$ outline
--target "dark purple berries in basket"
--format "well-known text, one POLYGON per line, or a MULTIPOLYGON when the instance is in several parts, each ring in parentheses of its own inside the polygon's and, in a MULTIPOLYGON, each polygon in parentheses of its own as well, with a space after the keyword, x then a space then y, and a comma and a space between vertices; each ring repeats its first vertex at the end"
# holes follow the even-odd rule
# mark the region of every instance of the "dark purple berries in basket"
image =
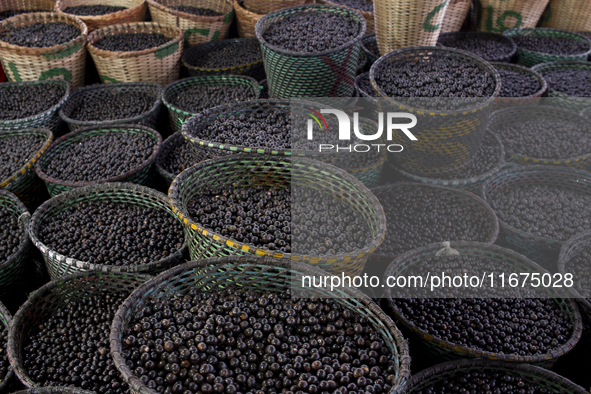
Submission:
POLYGON ((542 35, 524 35, 518 34, 511 37, 519 48, 535 52, 554 55, 573 55, 582 54, 590 50, 590 46, 589 42, 583 40, 557 36, 553 37, 542 35))
POLYGON ((225 104, 252 100, 256 98, 250 85, 237 84, 235 85, 224 85, 194 86, 188 89, 184 90, 168 100, 170 104, 182 110, 192 113, 198 113, 204 110, 225 104))
POLYGON ((173 40, 159 33, 118 33, 120 34, 111 35, 103 37, 93 43, 95 47, 102 50, 118 52, 125 52, 138 51, 156 48, 173 40))
POLYGON ((193 67, 205 69, 215 69, 233 67, 254 63, 262 60, 262 54, 260 44, 255 40, 243 42, 230 42, 225 45, 221 45, 213 48, 204 53, 199 52, 198 56, 187 59, 187 63, 193 67))
POLYGON ((359 35, 361 26, 359 22, 343 15, 331 12, 319 12, 314 11, 290 14, 271 24, 263 34, 263 38, 268 44, 283 50, 301 53, 318 53, 337 48, 351 41, 359 35))
POLYGON ((501 90, 498 97, 527 97, 539 92, 542 86, 539 80, 533 75, 525 71, 517 69, 501 67, 497 67, 497 71, 499 74, 501 82, 501 90))
POLYGON ((44 47, 50 47, 64 44, 75 39, 80 36, 81 32, 79 28, 73 25, 62 22, 54 22, 48 23, 38 22, 33 24, 17 27, 12 27, 5 31, 0 33, 0 40, 12 45, 37 48, 44 47))
POLYGON ((0 262, 5 263, 10 256, 14 255, 18 250, 19 246, 25 237, 24 231, 18 227, 18 218, 10 211, 7 208, 0 206, 0 262))
POLYGON ((84 202, 64 210, 42 224, 39 234, 40 241, 53 250, 65 256, 94 264, 101 264, 117 266, 132 266, 146 264, 164 259, 180 250, 184 242, 182 227, 170 214, 163 210, 120 203, 96 202, 84 202))
POLYGON ((122 352, 132 372, 149 388, 159 393, 291 393, 330 393, 341 394, 349 392, 388 393, 391 389, 397 372, 393 355, 382 338, 372 327, 367 319, 344 308, 331 299, 293 299, 289 293, 283 294, 237 289, 202 292, 194 290, 180 300, 148 298, 147 305, 132 318, 122 337, 123 347, 122 352))
POLYGON ((373 54, 375 58, 379 58, 380 54, 376 36, 374 34, 373 39, 369 39, 362 41, 362 46, 372 54, 373 54))
POLYGON ((50 317, 37 322, 33 331, 23 339, 24 368, 29 377, 40 386, 72 386, 100 393, 123 394, 128 392, 128 387, 115 367, 109 349, 110 324, 119 306, 127 296, 123 294, 96 293, 80 299, 75 298, 52 313, 50 317))
POLYGON ((514 51, 514 47, 510 42, 504 41, 508 39, 501 36, 496 37, 493 35, 468 34, 460 35, 453 33, 450 35, 442 35, 439 37, 438 44, 451 48, 467 51, 488 61, 493 61, 507 58, 514 51))
POLYGON ((541 71, 542 74, 548 85, 548 88, 568 96, 581 97, 591 97, 591 69, 578 68, 580 69, 558 69, 541 71))
POLYGON ((588 300, 591 300, 591 248, 588 246, 577 254, 578 255, 568 262, 565 268, 565 273, 572 273, 574 278, 577 278, 574 282, 574 288, 577 292, 588 300))
MULTIPOLYGON (((166 171, 174 176, 176 176, 186 169, 189 168, 198 163, 198 159, 195 150, 191 142, 181 137, 180 139, 180 143, 171 148, 164 157, 160 158, 160 163, 166 171)), ((212 151, 210 150, 204 150, 204 155, 212 151)))
POLYGON ((79 16, 100 16, 121 11, 127 9, 127 7, 119 6, 105 5, 97 4, 95 5, 82 5, 66 7, 63 11, 65 13, 71 14, 79 16))
POLYGON ((374 11, 373 2, 369 1, 361 0, 330 0, 331 3, 340 5, 359 10, 367 12, 372 12, 374 11))
POLYGON ((63 98, 66 92, 66 85, 50 83, 51 84, 44 83, 42 84, 30 84, 14 85, 0 89, 0 120, 10 120, 21 119, 36 115, 46 111, 60 102, 63 98))
POLYGON ((8 339, 8 331, 7 327, 2 324, 2 327, 0 327, 0 382, 3 382, 7 375, 9 370, 10 364, 9 364, 7 347, 8 339))
POLYGON ((177 11, 191 14, 199 16, 221 16, 224 14, 210 9, 198 7, 182 5, 178 5, 180 6, 171 6, 170 8, 177 11))
POLYGON ((121 93, 106 91, 96 92, 89 96, 85 96, 84 100, 80 100, 79 104, 74 108, 69 116, 71 119, 79 121, 103 121, 132 118, 143 114, 150 111, 154 106, 155 96, 140 92, 123 92, 121 93))
POLYGON ((0 132, 0 182, 7 179, 23 168, 28 161, 33 158, 38 151, 42 148, 45 142, 45 138, 41 136, 27 134, 23 135, 17 134, 2 138, 2 132, 0 132))
POLYGON ((370 80, 369 73, 369 72, 365 72, 367 73, 360 74, 357 78, 357 85, 361 92, 370 97, 377 97, 377 93, 373 87, 370 80))

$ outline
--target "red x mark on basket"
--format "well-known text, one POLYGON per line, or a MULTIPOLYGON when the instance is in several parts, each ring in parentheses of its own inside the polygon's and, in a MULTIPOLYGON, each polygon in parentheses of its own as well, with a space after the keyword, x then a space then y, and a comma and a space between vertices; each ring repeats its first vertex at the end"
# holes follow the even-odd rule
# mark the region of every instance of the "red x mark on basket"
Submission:
POLYGON ((348 51, 342 63, 339 65, 332 59, 327 55, 321 56, 321 60, 336 74, 339 76, 339 77, 333 86, 331 90, 331 96, 334 97, 339 86, 342 81, 344 81, 350 85, 354 85, 354 80, 349 76, 341 72, 343 69, 343 65, 346 65, 348 62, 353 49, 352 45, 348 51))

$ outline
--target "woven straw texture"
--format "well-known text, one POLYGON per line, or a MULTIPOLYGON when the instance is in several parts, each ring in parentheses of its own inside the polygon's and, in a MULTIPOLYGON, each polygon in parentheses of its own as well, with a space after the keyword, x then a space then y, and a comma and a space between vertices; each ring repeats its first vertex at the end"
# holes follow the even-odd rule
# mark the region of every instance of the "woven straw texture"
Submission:
POLYGON ((12 10, 37 11, 41 12, 43 11, 52 12, 55 8, 55 0, 4 0, 0 5, 0 12, 5 11, 12 10))
POLYGON ((25 270, 29 257, 30 250, 32 246, 29 238, 27 234, 27 230, 31 216, 28 210, 18 199, 14 194, 4 190, 0 190, 0 205, 10 211, 13 217, 17 219, 19 226, 19 230, 23 232, 24 236, 18 248, 17 252, 12 255, 5 261, 0 261, 0 297, 11 295, 24 281, 25 270))
POLYGON ((223 40, 227 37, 228 31, 234 17, 234 12, 231 0, 147 0, 152 18, 156 22, 164 25, 175 26, 182 29, 185 47, 188 47, 211 41, 223 40), (224 14, 221 16, 200 16, 175 10, 170 8, 178 5, 190 6, 209 9, 224 14))
POLYGON ((236 13, 236 17, 238 33, 239 37, 244 38, 256 38, 255 26, 258 20, 264 16, 264 14, 257 14, 246 9, 242 1, 234 0, 234 9, 236 13))
MULTIPOLYGON (((358 12, 362 14, 362 15, 366 21, 367 26, 366 31, 367 34, 375 34, 375 29, 374 12, 370 12, 357 9, 333 2, 326 0, 318 0, 316 4, 324 4, 331 5, 339 7, 344 7, 353 9, 358 12)), ((373 1, 369 1, 367 2, 373 3, 373 1)), ((249 0, 244 0, 247 1, 249 0)))
POLYGON ((87 26, 89 32, 108 25, 136 22, 144 21, 146 15, 147 5, 145 0, 57 0, 55 6, 58 13, 77 17, 83 21, 87 26), (64 10, 68 8, 83 5, 98 5, 103 5, 127 7, 127 9, 99 16, 79 16, 65 13, 64 10))
MULTIPOLYGON (((410 330, 419 341, 421 350, 432 356, 432 360, 439 362, 464 358, 480 358, 492 360, 500 360, 510 362, 535 364, 542 366, 547 366, 553 363, 560 357, 572 350, 581 337, 582 331, 581 315, 574 301, 570 299, 555 298, 554 300, 570 319, 573 325, 573 331, 565 344, 551 350, 545 354, 526 356, 511 354, 494 353, 450 342, 428 333, 417 326, 396 308, 391 299, 387 302, 395 320, 410 330)), ((462 255, 502 262, 515 272, 540 272, 540 267, 525 257, 511 250, 494 245, 472 242, 451 242, 451 247, 462 255)), ((412 266, 422 264, 427 258, 434 257, 442 248, 441 244, 434 244, 410 251, 398 257, 390 264, 386 270, 385 276, 394 275, 399 275, 412 266)), ((552 290, 548 289, 549 294, 556 294, 552 290)))
MULTIPOLYGON (((500 171, 487 180, 483 186, 483 197, 494 210, 496 196, 511 188, 518 188, 523 185, 551 185, 567 190, 575 190, 581 193, 587 194, 591 193, 591 172, 553 166, 519 166, 500 171)), ((559 250, 565 242, 528 233, 509 225, 503 221, 499 220, 501 230, 499 239, 512 249, 526 256, 551 272, 555 272, 559 250)), ((549 223, 539 222, 540 227, 549 225, 549 223)))
POLYGON ((344 272, 348 275, 357 275, 361 273, 369 255, 382 243, 385 232, 385 217, 382 208, 377 200, 365 186, 354 177, 340 169, 317 161, 301 158, 291 160, 278 157, 242 155, 234 155, 220 159, 203 162, 181 173, 173 182, 169 190, 169 202, 185 229, 185 238, 188 242, 191 258, 196 259, 234 255, 265 255, 287 260, 300 261, 315 265, 330 272, 340 273, 344 272), (304 187, 309 184, 313 184, 330 196, 345 195, 343 202, 352 208, 369 227, 371 243, 364 248, 345 255, 329 256, 318 256, 287 254, 261 249, 232 240, 202 227, 190 218, 187 207, 190 200, 199 192, 208 187, 214 188, 229 185, 236 187, 269 186, 280 186, 304 187))
POLYGON ((276 11, 286 8, 297 6, 305 4, 305 0, 244 0, 244 8, 251 12, 258 14, 265 14, 276 11))
MULTIPOLYGON (((6 330, 8 330, 12 319, 12 315, 2 303, 0 303, 0 321, 3 325, 6 330)), ((8 371, 5 377, 0 383, 0 389, 2 392, 6 392, 10 383, 15 375, 13 371, 11 366, 9 366, 8 371)))
MULTIPOLYGON (((292 263, 266 257, 245 256, 219 258, 190 262, 165 272, 137 289, 122 305, 114 318, 111 334, 111 348, 115 364, 134 394, 156 394, 138 379, 127 366, 121 353, 122 343, 122 334, 134 313, 141 309, 149 297, 168 298, 183 296, 193 289, 199 289, 205 292, 225 288, 235 288, 284 293, 291 288, 293 279, 305 275, 323 275, 327 273, 304 264, 292 263)), ((370 324, 385 342, 388 348, 396 358, 396 366, 394 386, 398 387, 405 384, 410 374, 410 359, 407 343, 398 329, 393 323, 374 302, 362 293, 354 289, 344 288, 336 288, 333 292, 318 288, 305 288, 309 293, 321 298, 332 298, 338 295, 335 301, 347 309, 367 318, 370 324)))
POLYGON ((32 157, 22 158, 23 166, 9 178, 0 180, 0 188, 11 192, 17 196, 19 200, 27 206, 31 206, 36 203, 43 187, 43 184, 35 174, 34 165, 35 163, 47 149, 53 141, 53 133, 47 129, 25 129, 18 131, 0 131, 0 141, 5 138, 13 138, 16 136, 27 136, 32 135, 36 136, 39 142, 40 148, 32 157))
POLYGON ((493 111, 508 107, 512 107, 516 105, 538 105, 542 96, 543 96, 547 89, 547 83, 543 77, 537 72, 529 68, 515 64, 506 63, 490 62, 497 70, 504 69, 510 70, 512 71, 530 75, 537 79, 541 87, 534 93, 528 96, 517 98, 511 98, 497 97, 493 105, 493 111))
POLYGON ((472 1, 470 0, 451 0, 448 6, 443 22, 442 21, 441 33, 459 32, 469 12, 472 1))
POLYGON ((86 391, 81 389, 70 387, 61 387, 44 387, 32 388, 25 390, 15 392, 14 394, 91 394, 94 392, 86 391))
MULTIPOLYGON (((568 110, 575 112, 579 112, 591 105, 591 100, 587 97, 577 97, 569 96, 548 86, 547 93, 547 97, 556 97, 556 99, 551 100, 553 104, 556 104, 568 110)), ((591 63, 587 61, 557 61, 535 65, 532 69, 533 71, 538 73, 544 78, 546 73, 557 70, 591 70, 591 63)))
POLYGON ((369 50, 367 44, 371 42, 374 42, 377 46, 377 41, 376 34, 374 33, 372 34, 368 34, 364 36, 361 40, 361 46, 362 50, 365 55, 366 56, 368 65, 370 66, 378 59, 379 55, 369 50))
POLYGON ((354 92, 354 82, 360 54, 360 40, 366 32, 366 21, 358 11, 347 8, 324 5, 305 5, 274 12, 266 15, 258 21, 255 27, 256 35, 261 45, 269 89, 270 97, 281 98, 306 97, 351 97, 354 92), (358 22, 360 27, 357 36, 351 41, 337 48, 318 53, 302 54, 284 50, 271 46, 264 40, 263 35, 270 25, 289 15, 316 12, 322 13, 330 12, 339 14, 358 22))
POLYGON ((52 197, 69 190, 81 187, 113 182, 127 182, 150 186, 152 182, 155 172, 153 165, 160 150, 162 143, 162 136, 156 131, 147 127, 138 125, 114 125, 109 127, 90 127, 71 132, 56 140, 36 164, 35 169, 38 177, 44 181, 49 193, 52 197), (91 182, 83 181, 74 182, 55 179, 45 174, 45 170, 56 154, 62 151, 70 145, 78 143, 86 138, 108 133, 142 133, 147 135, 155 142, 152 154, 146 161, 139 166, 123 174, 114 177, 91 182))
POLYGON ((162 93, 162 86, 156 83, 141 83, 123 83, 96 85, 87 86, 73 91, 66 102, 61 108, 59 112, 60 118, 67 123, 70 130, 73 131, 87 127, 106 127, 116 124, 138 124, 153 128, 157 126, 161 103, 162 93), (118 94, 133 93, 144 93, 153 100, 153 104, 149 110, 139 115, 132 118, 119 119, 104 121, 87 121, 75 120, 70 117, 75 109, 82 105, 85 101, 90 100, 97 94, 103 94, 106 92, 110 93, 116 97, 118 94))
POLYGON ((64 44, 45 48, 33 48, 17 46, 0 41, 0 60, 9 81, 31 81, 59 78, 66 80, 74 88, 82 86, 84 82, 86 59, 86 50, 85 45, 87 37, 87 27, 79 18, 53 13, 40 12, 23 14, 6 19, 0 23, 0 32, 13 28, 24 26, 40 22, 50 23, 55 22, 62 22, 76 26, 82 33, 75 39, 64 44))
POLYGON ((109 294, 129 294, 138 286, 148 280, 150 276, 134 273, 96 272, 79 272, 49 283, 37 290, 20 308, 14 317, 9 334, 8 347, 8 354, 10 362, 18 378, 28 388, 37 387, 38 383, 31 380, 24 365, 23 345, 28 335, 36 330, 40 322, 50 317, 57 309, 66 305, 72 300, 83 299, 99 292, 105 292, 109 294))
POLYGON ((382 56, 397 49, 414 46, 435 46, 438 38, 450 0, 424 0, 420 2, 413 0, 400 0, 396 1, 386 0, 374 0, 375 27, 379 49, 382 56))
POLYGON ((151 82, 166 85, 178 79, 180 68, 180 59, 183 49, 183 34, 181 29, 152 22, 138 22, 134 23, 112 25, 95 30, 88 36, 88 50, 91 55, 96 66, 101 80, 105 83, 130 82, 151 82), (139 51, 121 52, 109 51, 96 48, 93 44, 103 37, 128 33, 159 33, 172 40, 158 47, 139 51))
POLYGON ((499 373, 521 378, 526 383, 539 389, 545 389, 550 393, 559 393, 582 394, 588 393, 585 389, 560 376, 555 373, 539 367, 531 365, 510 363, 498 361, 463 359, 436 365, 420 372, 412 377, 402 390, 397 389, 392 391, 391 394, 411 394, 420 392, 437 383, 463 372, 466 373, 476 372, 480 373, 485 372, 492 374, 499 373))
POLYGON ((543 28, 533 28, 529 29, 511 29, 504 32, 503 35, 513 38, 521 35, 546 37, 553 38, 562 38, 586 42, 589 46, 589 50, 579 54, 569 55, 556 55, 539 52, 521 48, 518 45, 517 52, 517 63, 527 67, 532 67, 538 64, 559 61, 586 61, 591 53, 591 40, 582 35, 562 30, 543 28))
POLYGON ((175 132, 180 132, 184 123, 193 116, 197 115, 197 113, 188 112, 180 108, 176 107, 169 102, 172 98, 189 89, 196 86, 228 86, 245 85, 251 87, 253 97, 258 99, 260 92, 260 87, 258 83, 255 79, 249 77, 232 75, 222 76, 212 75, 214 76, 204 76, 188 78, 177 81, 166 87, 162 97, 162 101, 168 110, 171 123, 175 132))
POLYGON ((180 250, 164 259, 141 265, 129 266, 117 266, 101 264, 95 264, 78 260, 61 254, 41 242, 39 238, 39 233, 41 225, 64 210, 84 202, 126 203, 131 205, 158 209, 174 215, 168 203, 166 195, 149 188, 129 183, 112 183, 80 188, 59 195, 43 203, 35 212, 31 220, 29 230, 31 239, 42 254, 52 280, 80 271, 122 272, 148 274, 157 274, 180 263, 188 252, 186 241, 180 250))
POLYGON ((454 42, 456 42, 471 38, 484 41, 495 41, 503 46, 505 51, 499 58, 485 59, 490 62, 498 62, 509 63, 517 51, 517 47, 511 38, 496 33, 478 32, 457 32, 455 33, 448 33, 440 34, 437 44, 438 46, 450 48, 454 48, 454 42))
POLYGON ((542 26, 545 27, 576 31, 591 31, 591 2, 584 0, 550 0, 545 17, 542 22, 542 26))
POLYGON ((515 28, 532 28, 536 26, 546 7, 549 0, 476 0, 477 14, 477 30, 498 33, 503 33, 505 30, 515 28))

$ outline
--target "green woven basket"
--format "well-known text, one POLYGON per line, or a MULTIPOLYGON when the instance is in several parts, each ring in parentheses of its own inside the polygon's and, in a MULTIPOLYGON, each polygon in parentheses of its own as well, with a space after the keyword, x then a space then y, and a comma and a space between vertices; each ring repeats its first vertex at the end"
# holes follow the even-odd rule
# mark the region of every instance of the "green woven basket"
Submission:
MULTIPOLYGON (((111 349, 115 365, 131 388, 133 394, 155 394, 156 392, 148 388, 128 367, 122 351, 122 336, 134 314, 141 310, 150 298, 155 297, 161 299, 182 297, 194 288, 206 292, 219 289, 235 288, 284 293, 291 289, 293 295, 292 281, 304 275, 326 275, 327 273, 305 264, 279 260, 267 257, 247 256, 232 256, 190 262, 169 270, 146 283, 135 290, 119 309, 114 319, 111 332, 111 349)), ((404 386, 410 375, 410 359, 407 342, 394 324, 373 301, 359 291, 352 288, 338 287, 332 292, 325 288, 305 288, 307 293, 319 298, 332 298, 345 308, 368 319, 369 323, 385 342, 388 349, 396 357, 397 367, 395 372, 394 387, 404 386)))
POLYGON ((171 104, 172 98, 184 91, 195 86, 230 86, 243 85, 251 87, 254 99, 258 99, 261 91, 259 84, 254 78, 236 75, 210 75, 206 76, 191 77, 174 82, 166 87, 162 96, 162 100, 168 111, 172 126, 175 132, 180 132, 184 123, 193 116, 197 115, 197 113, 188 112, 171 104))
POLYGON ((153 165, 160 150, 162 143, 162 137, 158 132, 145 126, 128 124, 126 125, 114 125, 105 128, 101 127, 88 127, 69 133, 58 139, 53 143, 40 160, 36 163, 35 170, 39 178, 43 180, 51 197, 75 188, 111 182, 129 182, 149 186, 151 185, 155 172, 153 165), (150 157, 143 163, 139 166, 123 174, 110 178, 90 182, 82 181, 78 182, 64 181, 53 178, 45 174, 45 170, 56 154, 60 152, 70 145, 75 144, 88 137, 107 134, 108 133, 127 133, 146 134, 155 142, 153 151, 150 157))
POLYGON ((538 64, 559 61, 586 61, 591 53, 591 41, 586 37, 576 33, 563 30, 548 28, 518 28, 516 29, 509 29, 502 33, 503 35, 510 38, 521 36, 533 36, 553 38, 564 38, 588 43, 589 49, 582 53, 571 55, 557 55, 534 51, 521 48, 517 45, 517 64, 528 67, 532 67, 538 64))
POLYGON ((66 209, 84 202, 113 202, 130 204, 135 206, 155 208, 174 215, 169 205, 166 195, 146 187, 129 183, 108 183, 104 184, 78 188, 61 194, 43 203, 35 212, 31 220, 29 228, 29 235, 32 241, 42 254, 51 278, 55 280, 61 276, 81 271, 123 272, 149 274, 156 274, 176 265, 183 261, 188 251, 186 240, 181 249, 164 259, 141 265, 129 266, 116 266, 91 263, 64 256, 43 243, 39 237, 41 225, 45 222, 66 209))
POLYGON ((360 12, 348 8, 317 4, 292 7, 270 13, 260 18, 255 27, 256 36, 261 44, 266 74, 269 86, 270 97, 281 98, 308 97, 352 97, 354 90, 354 82, 361 49, 360 41, 366 30, 366 22, 360 12), (359 23, 359 29, 355 38, 337 48, 317 53, 299 53, 281 49, 268 44, 263 36, 266 30, 274 23, 289 15, 313 12, 322 13, 335 13, 346 17, 359 23))
POLYGON ((37 176, 33 167, 35 163, 47 149, 53 141, 53 133, 47 129, 22 129, 24 130, 0 131, 0 141, 4 138, 14 138, 15 136, 34 135, 40 139, 39 149, 31 158, 22 158, 23 166, 9 178, 0 181, 0 189, 8 190, 16 195, 26 206, 30 207, 39 202, 39 198, 42 194, 43 183, 37 176))
MULTIPOLYGON (((4 305, 0 302, 0 321, 4 326, 5 330, 9 330, 10 324, 12 319, 12 315, 4 305)), ((6 375, 2 381, 0 381, 0 389, 2 392, 6 392, 13 379, 15 375, 13 371, 12 366, 10 366, 6 375)))
MULTIPOLYGON (((591 92, 585 96, 577 97, 567 95, 549 86, 548 85, 547 94, 548 97, 554 97, 557 102, 557 104, 571 111, 579 112, 591 106, 591 92)), ((536 65, 531 69, 545 78, 547 72, 558 70, 591 70, 591 63, 587 61, 557 61, 536 65)))

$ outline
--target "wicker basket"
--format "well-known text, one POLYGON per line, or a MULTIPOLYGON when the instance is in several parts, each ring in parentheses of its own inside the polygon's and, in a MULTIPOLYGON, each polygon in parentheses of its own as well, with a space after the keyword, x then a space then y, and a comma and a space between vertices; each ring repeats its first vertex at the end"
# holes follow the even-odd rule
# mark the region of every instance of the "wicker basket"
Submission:
POLYGON ((136 22, 138 23, 121 24, 103 27, 92 32, 88 38, 88 50, 92 57, 102 81, 106 83, 129 82, 151 82, 166 85, 177 79, 180 71, 180 59, 183 49, 183 34, 181 29, 152 22, 136 22), (108 36, 129 33, 159 33, 172 40, 158 47, 139 51, 121 52, 109 51, 96 48, 93 44, 103 37, 108 36))
POLYGON ((509 29, 502 34, 511 38, 521 36, 533 36, 565 38, 573 40, 585 42, 589 44, 589 49, 583 53, 570 55, 556 55, 524 49, 517 46, 517 64, 528 67, 532 67, 538 64, 559 61, 586 61, 591 53, 591 41, 586 37, 576 33, 562 30, 545 28, 531 28, 527 29, 509 29))
POLYGON ((94 392, 86 391, 81 389, 70 387, 60 386, 54 387, 42 387, 32 388, 15 392, 14 394, 91 394, 94 392))
POLYGON ((0 262, 0 297, 11 296, 23 283, 25 279, 25 273, 32 245, 27 233, 27 230, 31 216, 28 210, 18 199, 14 194, 4 190, 0 190, 0 205, 10 211, 13 217, 17 219, 19 225, 19 229, 24 232, 23 239, 20 244, 17 252, 12 255, 5 261, 0 262))
MULTIPOLYGON (((555 185, 567 190, 577 190, 582 193, 591 193, 591 172, 553 166, 519 166, 500 171, 487 180, 483 186, 483 197, 495 210, 494 198, 497 193, 511 188, 529 184, 548 185, 555 185)), ((509 225, 502 220, 499 220, 501 230, 499 239, 512 249, 526 256, 551 272, 555 272, 559 251, 565 241, 540 236, 525 232, 509 225)))
MULTIPOLYGON (((141 284, 147 281, 151 277, 135 273, 120 273, 96 271, 92 272, 78 272, 48 283, 33 293, 21 307, 13 318, 9 334, 8 352, 10 361, 18 378, 28 388, 35 388, 39 385, 30 378, 24 365, 23 345, 28 335, 45 319, 49 318, 57 309, 66 305, 74 299, 83 299, 97 292, 106 292, 112 294, 129 294, 141 284)), ((77 388, 74 393, 81 393, 77 388)))
MULTIPOLYGON (((316 4, 325 4, 340 7, 344 7, 353 9, 358 12, 362 14, 362 15, 366 21, 367 26, 366 31, 367 34, 375 34, 376 29, 375 31, 374 12, 372 11, 365 11, 348 6, 338 3, 334 1, 326 0, 318 0, 316 4)), ((373 4, 373 1, 366 1, 369 3, 373 4)), ((247 1, 249 0, 244 0, 247 1)))
POLYGON ((89 32, 102 27, 109 25, 144 21, 146 15, 147 5, 145 0, 57 0, 55 5, 56 11, 60 14, 77 17, 87 25, 89 32), (80 16, 63 12, 69 7, 81 6, 79 5, 101 5, 126 7, 127 9, 107 14, 96 16, 80 16))
POLYGON ((115 84, 92 85, 74 90, 66 102, 59 111, 60 118, 67 123, 71 131, 75 131, 82 128, 89 127, 108 127, 115 124, 138 124, 153 128, 157 127, 163 89, 162 86, 156 83, 119 83, 115 84), (149 110, 132 118, 98 121, 92 121, 76 120, 71 118, 72 112, 86 101, 91 100, 95 94, 101 94, 107 92, 115 95, 127 93, 144 93, 153 100, 153 104, 149 110))
POLYGON ((508 107, 512 107, 516 105, 538 105, 542 96, 543 96, 547 89, 547 84, 544 78, 537 72, 529 68, 515 64, 493 62, 492 64, 497 70, 506 69, 516 72, 530 75, 537 79, 541 87, 534 93, 528 96, 517 98, 496 97, 493 107, 493 111, 508 107))
POLYGON ((354 80, 358 63, 360 49, 360 40, 366 32, 366 21, 359 12, 351 9, 324 5, 306 5, 287 9, 268 14, 258 21, 255 28, 257 38, 260 42, 263 53, 264 64, 271 97, 280 98, 309 97, 351 97, 354 92, 354 80), (290 15, 313 12, 324 13, 330 12, 341 15, 358 22, 360 27, 357 36, 349 42, 337 48, 317 53, 298 53, 281 49, 268 44, 263 36, 270 25, 290 15))
MULTIPOLYGON (((591 101, 588 96, 591 96, 591 92, 587 92, 586 97, 577 97, 569 96, 549 86, 548 85, 547 94, 548 97, 557 97, 551 101, 556 100, 558 105, 574 112, 579 112, 591 105, 591 101)), ((539 73, 544 79, 547 72, 558 70, 584 70, 591 71, 591 63, 587 61, 557 61, 554 62, 539 64, 533 67, 532 71, 539 73)))
POLYGON ((505 52, 501 57, 495 58, 496 57, 481 56, 475 53, 474 54, 481 57, 485 60, 491 62, 498 62, 509 63, 517 51, 517 47, 511 38, 496 33, 478 32, 462 32, 460 33, 457 32, 453 33, 448 33, 440 34, 437 44, 438 46, 450 48, 454 48, 454 42, 460 41, 471 38, 484 41, 495 41, 504 46, 505 52))
POLYGON ((543 19, 542 26, 544 27, 561 29, 573 31, 591 31, 591 2, 584 0, 550 0, 546 11, 547 17, 543 19))
POLYGON ((53 133, 47 129, 24 129, 20 131, 0 131, 0 141, 5 138, 13 138, 16 136, 25 136, 34 135, 41 141, 43 141, 36 153, 32 157, 22 158, 22 167, 10 177, 0 181, 0 188, 11 192, 15 194, 21 202, 30 207, 37 203, 43 187, 42 183, 35 173, 34 166, 35 163, 47 149, 53 141, 53 133))
POLYGON ((459 32, 470 10, 472 2, 471 0, 451 0, 446 11, 445 17, 442 23, 441 33, 446 33, 459 32))
POLYGON ((315 265, 330 272, 357 275, 361 273, 368 257, 382 242, 385 232, 385 219, 383 211, 377 200, 361 182, 351 175, 333 166, 305 158, 291 159, 257 155, 233 155, 221 159, 205 161, 181 173, 173 182, 169 190, 169 200, 175 213, 183 223, 192 259, 238 255, 265 255, 287 260, 300 261, 315 265), (330 193, 343 193, 349 197, 342 201, 356 211, 369 227, 371 243, 364 248, 345 255, 321 256, 300 255, 270 251, 241 243, 227 238, 201 226, 190 218, 187 208, 188 202, 199 192, 207 187, 220 187, 227 185, 242 187, 261 185, 293 185, 297 186, 310 183, 317 185, 318 189, 330 193))
MULTIPOLYGON (((8 330, 12 319, 12 315, 4 305, 0 302, 0 321, 3 325, 6 330, 8 330)), ((7 374, 4 378, 0 383, 0 389, 3 393, 7 391, 15 375, 11 366, 9 366, 7 374)))
POLYGON ((549 0, 478 0, 476 3, 477 9, 478 31, 484 31, 498 33, 503 33, 505 30, 515 28, 532 28, 536 26, 546 7, 549 0))
POLYGON ((436 383, 462 373, 482 372, 507 374, 514 377, 519 377, 526 383, 540 389, 544 389, 551 393, 585 394, 589 392, 558 374, 542 368, 533 365, 509 363, 505 362, 485 360, 462 359, 439 364, 426 369, 415 375, 410 380, 405 386, 403 390, 393 390, 391 394, 412 394, 420 392, 436 383))
POLYGON ((258 14, 265 14, 283 9, 301 5, 305 4, 305 0, 244 0, 244 8, 251 12, 258 14))
POLYGON ((236 17, 238 33, 239 37, 244 38, 256 38, 255 26, 259 19, 265 15, 263 14, 257 14, 248 10, 244 6, 243 1, 234 0, 234 9, 236 13, 236 17))
POLYGON ((44 181, 49 193, 52 197, 69 190, 81 187, 113 182, 127 182, 150 186, 155 173, 153 166, 162 144, 162 136, 156 131, 147 127, 138 125, 113 125, 107 128, 99 127, 91 127, 85 128, 69 133, 55 141, 36 164, 35 169, 38 176, 44 181), (84 139, 90 137, 107 134, 108 133, 142 133, 147 135, 155 142, 153 151, 150 157, 143 163, 139 166, 123 174, 110 178, 94 181, 80 181, 76 182, 59 180, 50 177, 46 175, 45 170, 56 154, 69 146, 69 145, 78 143, 84 139))
POLYGON ((131 266, 118 266, 85 262, 61 254, 42 243, 38 236, 42 224, 67 208, 75 206, 83 202, 106 202, 127 203, 135 206, 155 208, 163 210, 172 215, 172 211, 167 201, 167 196, 150 188, 128 183, 112 183, 80 188, 59 195, 47 201, 36 210, 30 222, 29 233, 32 241, 41 252, 52 280, 80 271, 123 272, 138 274, 157 274, 182 262, 188 251, 186 241, 180 250, 166 258, 146 264, 131 266))
POLYGON ((12 10, 19 11, 30 11, 44 12, 42 11, 50 12, 54 11, 55 7, 55 0, 4 0, 0 5, 0 12, 12 10))
POLYGON ((229 86, 244 85, 250 87, 252 90, 253 97, 258 98, 260 93, 260 87, 258 83, 255 79, 249 77, 232 75, 221 76, 205 76, 188 78, 177 81, 166 87, 162 96, 162 100, 168 111, 172 126, 175 132, 180 132, 184 123, 190 118, 198 114, 186 111, 171 104, 170 100, 177 95, 186 90, 196 86, 229 86))
POLYGON ((87 27, 80 19, 55 13, 39 13, 22 14, 6 19, 0 23, 0 33, 9 29, 29 25, 39 22, 61 22, 76 26, 82 33, 75 39, 64 44, 45 48, 33 48, 17 46, 0 41, 0 58, 9 81, 30 81, 60 78, 68 81, 73 89, 82 86, 84 81, 86 58, 86 50, 85 45, 87 37, 87 27))
MULTIPOLYGON (((186 295, 191 289, 199 289, 203 291, 210 291, 217 288, 235 288, 284 293, 290 289, 292 279, 305 275, 322 275, 327 273, 304 264, 286 262, 276 259, 251 256, 216 258, 188 263, 165 272, 134 291, 121 307, 114 318, 111 334, 111 348, 115 364, 134 394, 156 394, 138 379, 128 367, 122 354, 122 336, 131 318, 145 303, 153 295, 163 299, 186 295)), ((332 298, 338 295, 335 301, 347 309, 367 318, 370 324, 385 342, 389 350, 396 356, 397 368, 395 375, 394 387, 399 387, 404 385, 409 377, 410 358, 406 341, 393 323, 374 302, 362 293, 352 288, 337 288, 334 293, 325 289, 316 288, 307 290, 319 298, 332 298)))

